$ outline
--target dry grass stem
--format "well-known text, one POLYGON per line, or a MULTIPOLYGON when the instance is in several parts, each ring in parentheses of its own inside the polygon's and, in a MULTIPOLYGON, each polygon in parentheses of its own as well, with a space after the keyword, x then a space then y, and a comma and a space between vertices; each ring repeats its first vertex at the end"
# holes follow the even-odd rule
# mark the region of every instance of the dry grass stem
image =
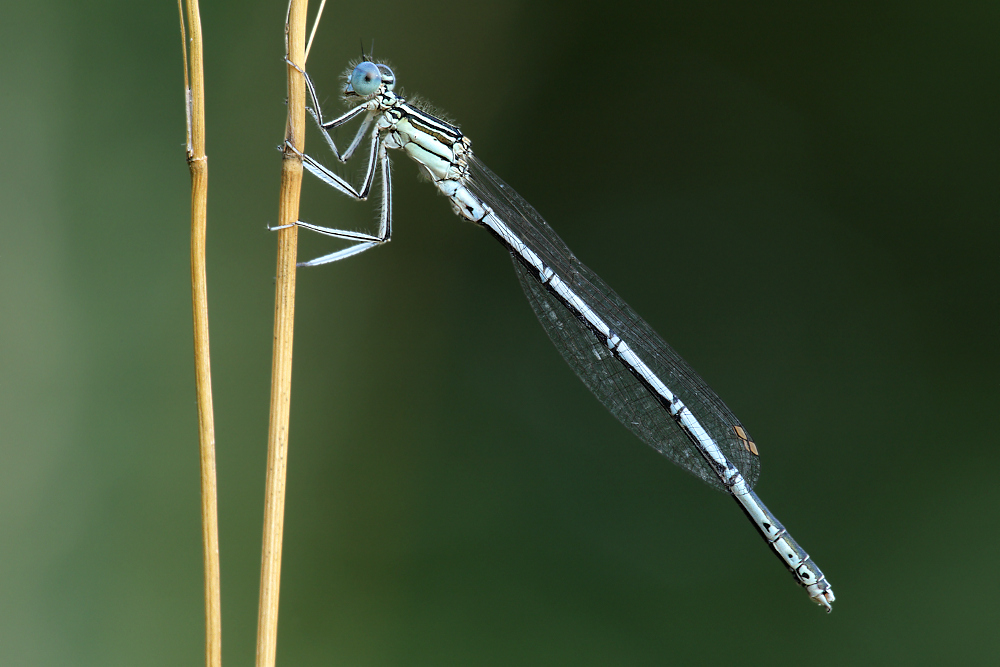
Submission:
MULTIPOLYGON (((300 192, 303 169, 300 156, 286 149, 283 159, 279 208, 279 226, 291 225, 278 231, 278 252, 276 278, 275 314, 267 467, 256 661, 256 667, 272 667, 275 663, 280 583, 280 577, 291 389, 297 231, 300 192)), ((286 126, 286 140, 300 151, 304 150, 305 130, 305 85, 303 77, 294 67, 288 66, 288 118, 286 126)), ((307 0, 291 0, 286 23, 286 57, 304 69, 304 56, 307 0)))
POLYGON ((211 382, 206 265, 205 261, 208 163, 205 153, 205 120, 203 62, 203 43, 198 0, 186 0, 186 22, 190 29, 190 44, 185 33, 185 12, 178 0, 184 49, 185 89, 187 113, 187 157, 192 180, 191 239, 191 269, 196 390, 199 421, 206 640, 205 655, 207 667, 221 667, 221 604, 214 421, 211 382))
POLYGON ((308 58, 317 30, 326 5, 326 0, 321 0, 319 8, 315 17, 314 22, 305 51, 301 65, 305 67, 305 62, 308 58))

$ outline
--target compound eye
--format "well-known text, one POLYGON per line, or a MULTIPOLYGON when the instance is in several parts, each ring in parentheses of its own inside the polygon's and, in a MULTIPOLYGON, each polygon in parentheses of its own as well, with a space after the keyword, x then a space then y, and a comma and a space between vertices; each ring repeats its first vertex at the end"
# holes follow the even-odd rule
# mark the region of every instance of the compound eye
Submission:
POLYGON ((395 83, 395 78, 391 69, 387 66, 383 64, 376 65, 377 66, 381 74, 382 83, 385 85, 387 90, 393 90, 395 83))
POLYGON ((351 86, 355 93, 362 97, 366 97, 375 93, 379 88, 382 82, 382 77, 379 69, 374 63, 368 62, 361 62, 353 71, 351 75, 350 82, 351 86))

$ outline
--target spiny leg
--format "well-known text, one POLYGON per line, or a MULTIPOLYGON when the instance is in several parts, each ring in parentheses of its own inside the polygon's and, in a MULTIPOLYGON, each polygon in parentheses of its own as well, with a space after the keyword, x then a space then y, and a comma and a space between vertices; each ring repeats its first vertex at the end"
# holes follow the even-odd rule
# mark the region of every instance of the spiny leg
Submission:
POLYGON ((379 229, 377 236, 345 230, 333 229, 298 221, 295 225, 335 238, 359 242, 344 249, 306 262, 301 262, 297 266, 315 266, 341 260, 382 244, 391 240, 391 185, 390 164, 385 144, 378 138, 376 129, 372 137, 373 149, 365 184, 360 194, 350 184, 310 157, 297 151, 294 147, 289 147, 301 156, 306 169, 325 183, 360 201, 364 201, 371 188, 375 170, 376 161, 380 163, 383 182, 379 229))
POLYGON ((382 142, 379 136, 379 129, 377 126, 371 134, 371 149, 365 178, 360 190, 356 190, 347 180, 332 171, 313 158, 286 142, 286 148, 300 156, 303 162, 305 169, 328 185, 353 198, 363 201, 367 199, 373 183, 379 151, 382 142))

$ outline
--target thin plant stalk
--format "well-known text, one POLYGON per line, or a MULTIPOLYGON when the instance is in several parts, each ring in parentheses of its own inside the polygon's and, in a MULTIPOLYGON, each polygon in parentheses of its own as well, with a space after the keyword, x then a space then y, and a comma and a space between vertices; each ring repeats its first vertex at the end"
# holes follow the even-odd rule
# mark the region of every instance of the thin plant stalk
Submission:
POLYGON ((320 22, 320 20, 324 11, 327 0, 321 0, 314 22, 312 29, 310 33, 304 56, 303 61, 307 60, 320 22))
POLYGON ((184 73, 187 119, 187 158, 192 180, 191 239, 191 266, 195 370, 199 426, 206 644, 205 657, 207 667, 221 667, 221 601, 214 421, 211 380, 206 263, 206 245, 208 165, 205 150, 205 98, 203 68, 203 41, 198 0, 186 0, 186 21, 191 33, 189 43, 185 30, 185 11, 178 0, 181 33, 184 44, 184 73))
MULTIPOLYGON (((262 554, 256 661, 256 667, 274 667, 276 652, 285 491, 287 464, 291 386, 297 241, 297 226, 303 169, 300 154, 286 149, 283 155, 278 224, 286 227, 278 231, 274 335, 262 554)), ((305 84, 301 73, 289 65, 287 69, 288 78, 286 140, 300 151, 304 150, 305 134, 305 84)), ((286 22, 286 57, 301 68, 305 67, 305 44, 307 0, 290 0, 286 22)))

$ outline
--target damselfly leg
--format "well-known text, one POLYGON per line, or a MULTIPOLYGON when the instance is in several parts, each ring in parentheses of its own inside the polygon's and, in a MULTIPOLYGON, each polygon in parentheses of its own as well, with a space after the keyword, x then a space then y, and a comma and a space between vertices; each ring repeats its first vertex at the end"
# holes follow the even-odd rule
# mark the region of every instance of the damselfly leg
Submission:
MULTIPOLYGON (((374 235, 325 227, 301 221, 297 225, 334 238, 358 242, 353 245, 336 252, 302 263, 297 266, 314 266, 338 261, 385 243, 391 240, 391 213, 392 209, 390 163, 384 142, 380 136, 380 129, 377 125, 370 135, 371 149, 363 183, 360 189, 356 189, 345 179, 286 141, 286 148, 300 156, 305 169, 324 183, 359 201, 366 201, 371 191, 377 167, 381 169, 383 187, 378 235, 374 235)), ((323 122, 321 109, 313 83, 306 73, 286 60, 303 74, 314 107, 308 109, 331 150, 340 162, 345 163, 351 157, 372 124, 373 114, 364 104, 331 121, 323 122), (367 115, 348 149, 341 155, 328 131, 348 122, 367 111, 367 115)))

